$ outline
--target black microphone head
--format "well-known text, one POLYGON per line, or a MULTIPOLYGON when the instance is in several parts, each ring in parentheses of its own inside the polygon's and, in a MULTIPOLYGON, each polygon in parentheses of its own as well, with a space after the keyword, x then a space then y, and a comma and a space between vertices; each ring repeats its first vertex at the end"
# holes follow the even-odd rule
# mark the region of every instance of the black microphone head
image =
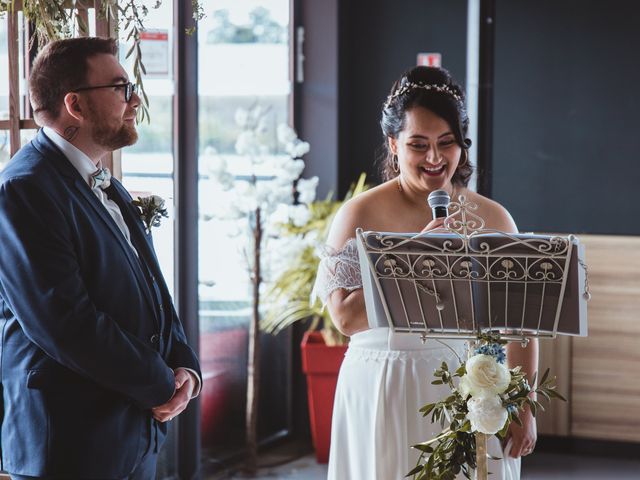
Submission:
POLYGON ((429 206, 433 209, 438 207, 442 207, 447 208, 451 200, 449 195, 447 191, 439 189, 441 190, 436 190, 431 192, 428 196, 428 202, 429 206))

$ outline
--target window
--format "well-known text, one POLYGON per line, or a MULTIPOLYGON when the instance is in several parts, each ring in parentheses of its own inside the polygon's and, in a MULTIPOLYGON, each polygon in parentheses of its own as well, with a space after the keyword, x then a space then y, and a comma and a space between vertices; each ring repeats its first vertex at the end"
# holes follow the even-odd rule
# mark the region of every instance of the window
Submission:
MULTIPOLYGON (((230 236, 233 231, 246 231, 246 220, 221 220, 210 213, 226 208, 224 194, 212 186, 210 175, 213 166, 223 158, 229 166, 237 184, 246 180, 248 161, 235 153, 235 145, 240 129, 234 119, 238 108, 247 109, 257 103, 268 109, 269 154, 279 155, 275 127, 280 123, 287 123, 291 88, 289 76, 289 0, 262 1, 208 0, 203 3, 207 17, 200 22, 198 31, 199 81, 200 185, 199 262, 200 352, 205 384, 201 398, 203 461, 214 464, 227 454, 240 450, 244 444, 248 326, 251 314, 251 283, 242 243, 248 240, 248 235, 230 236)), ((262 378, 270 380, 269 388, 261 387, 261 408, 259 416, 259 440, 273 435, 287 427, 287 367, 281 348, 275 346, 284 340, 264 337, 261 343, 264 357, 269 355, 269 361, 262 361, 262 378)))
MULTIPOLYGON (((0 19, 0 72, 4 73, 0 77, 0 122, 9 120, 9 76, 4 72, 8 72, 8 67, 9 63, 8 58, 7 29, 7 19, 0 19)), ((2 170, 8 161, 10 156, 10 149, 9 130, 5 128, 0 128, 0 170, 2 170)))
MULTIPOLYGON (((146 30, 142 38, 142 60, 147 71, 143 79, 146 93, 149 99, 149 109, 150 121, 145 119, 137 125, 138 133, 138 142, 134 145, 123 149, 121 153, 122 182, 134 199, 138 196, 158 195, 164 198, 169 217, 162 220, 160 226, 153 229, 154 246, 165 279, 172 295, 174 290, 174 216, 173 145, 173 128, 172 105, 174 91, 171 48, 173 31, 169 28, 173 23, 173 5, 169 2, 163 2, 159 8, 150 8, 145 23, 146 30)), ((120 61, 127 71, 131 81, 134 81, 132 66, 133 56, 128 59, 124 58, 131 44, 122 42, 120 48, 120 61)))
POLYGON ((4 168, 12 155, 23 145, 32 139, 37 132, 35 123, 30 118, 31 114, 28 102, 26 71, 24 62, 26 57, 25 42, 26 35, 24 18, 21 11, 11 14, 5 14, 0 20, 0 71, 7 72, 0 77, 0 170, 4 168), (9 38, 14 38, 18 41, 9 42, 9 38), (14 56, 10 57, 9 51, 15 52, 14 56), (12 110, 19 113, 15 115, 11 115, 12 110), (10 103, 13 97, 13 110, 10 103))

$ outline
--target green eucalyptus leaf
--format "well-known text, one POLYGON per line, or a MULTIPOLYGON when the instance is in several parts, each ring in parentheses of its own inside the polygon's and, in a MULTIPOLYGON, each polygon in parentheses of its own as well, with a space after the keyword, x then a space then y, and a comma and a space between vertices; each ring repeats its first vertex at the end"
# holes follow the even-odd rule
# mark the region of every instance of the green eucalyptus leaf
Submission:
MULTIPOLYGON (((543 384, 545 383, 549 375, 550 370, 551 369, 547 368, 541 379, 540 383, 543 384)), ((535 381, 532 381, 532 384, 535 384, 535 381)))
POLYGON ((406 476, 405 474, 405 478, 413 476, 422 471, 423 467, 422 465, 418 465, 412 469, 406 476))

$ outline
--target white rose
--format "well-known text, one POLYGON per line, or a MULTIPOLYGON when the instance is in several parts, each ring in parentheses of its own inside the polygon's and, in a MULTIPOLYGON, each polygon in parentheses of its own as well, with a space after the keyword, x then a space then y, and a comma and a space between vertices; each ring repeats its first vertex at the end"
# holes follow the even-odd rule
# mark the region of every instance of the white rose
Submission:
POLYGON ((471 430, 491 435, 500 431, 504 426, 508 418, 507 410, 502 406, 502 402, 499 396, 495 395, 486 397, 472 398, 467 402, 468 410, 467 418, 471 421, 471 430))
POLYGON ((491 396, 503 393, 509 385, 511 379, 511 375, 508 369, 503 365, 498 363, 493 356, 481 354, 476 354, 466 361, 466 374, 460 380, 459 390, 464 397, 467 394, 477 397, 491 396))

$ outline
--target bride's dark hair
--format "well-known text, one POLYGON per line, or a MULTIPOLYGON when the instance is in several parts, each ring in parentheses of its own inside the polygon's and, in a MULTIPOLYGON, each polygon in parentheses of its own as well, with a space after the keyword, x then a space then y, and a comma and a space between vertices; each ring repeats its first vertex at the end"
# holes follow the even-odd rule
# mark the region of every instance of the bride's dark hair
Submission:
POLYGON ((417 66, 404 73, 393 85, 389 95, 383 107, 380 123, 384 137, 384 154, 381 159, 381 174, 384 181, 397 177, 397 173, 394 169, 394 157, 389 148, 388 138, 396 138, 404 128, 406 112, 417 106, 427 109, 447 121, 453 133, 457 143, 462 149, 460 162, 452 178, 452 183, 463 186, 467 185, 473 170, 469 162, 468 150, 471 145, 471 140, 467 138, 469 120, 465 105, 464 92, 445 69, 433 67, 417 66))

